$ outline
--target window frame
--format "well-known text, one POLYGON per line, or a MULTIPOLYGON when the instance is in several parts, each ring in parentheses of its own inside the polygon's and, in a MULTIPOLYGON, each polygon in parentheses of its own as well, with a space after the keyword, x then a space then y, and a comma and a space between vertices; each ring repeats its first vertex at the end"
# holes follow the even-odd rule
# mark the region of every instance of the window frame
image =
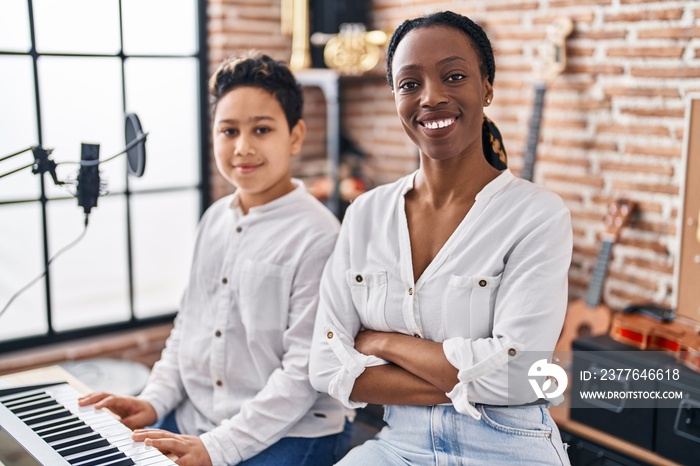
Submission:
MULTIPOLYGON (((120 58, 121 67, 121 87, 122 109, 126 114, 126 95, 125 62, 128 58, 194 58, 197 63, 198 136, 199 174, 199 182, 193 187, 198 191, 200 200, 199 213, 200 217, 211 203, 209 122, 209 101, 207 85, 209 75, 207 45, 207 0, 195 0, 197 12, 196 37, 197 52, 191 55, 169 54, 141 54, 125 55, 123 49, 124 41, 123 37, 124 29, 123 23, 122 0, 118 0, 119 14, 119 32, 120 50, 115 54, 51 53, 38 53, 36 47, 36 36, 33 4, 33 0, 26 0, 30 33, 31 47, 28 52, 23 52, 0 50, 0 56, 31 56, 34 82, 35 111, 38 143, 43 146, 38 64, 38 60, 41 56, 89 58, 96 57, 120 58)), ((133 194, 127 179, 124 191, 110 193, 109 196, 124 196, 126 203, 127 246, 128 262, 128 289, 130 313, 130 319, 126 321, 58 332, 53 328, 51 298, 51 270, 48 266, 49 256, 49 237, 47 211, 47 203, 73 198, 69 196, 61 197, 53 196, 49 199, 46 194, 46 180, 43 174, 40 181, 40 193, 39 198, 0 201, 0 205, 40 202, 41 208, 41 233, 43 245, 42 257, 46 273, 44 280, 44 286, 46 305, 46 320, 48 327, 47 333, 8 340, 0 340, 0 353, 41 346, 121 331, 136 329, 171 322, 177 311, 154 317, 136 319, 134 307, 134 259, 132 245, 134 232, 132 227, 131 198, 133 194)), ((165 187, 137 191, 139 196, 157 193, 191 190, 192 186, 179 188, 165 187)))

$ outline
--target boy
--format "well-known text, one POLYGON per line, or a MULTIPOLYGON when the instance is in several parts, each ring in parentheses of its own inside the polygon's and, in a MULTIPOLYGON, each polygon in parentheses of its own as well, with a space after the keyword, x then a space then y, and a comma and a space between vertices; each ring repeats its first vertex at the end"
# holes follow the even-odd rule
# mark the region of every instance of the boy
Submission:
POLYGON ((286 66, 264 55, 249 55, 225 60, 210 80, 213 121, 213 144, 217 167, 224 178, 238 188, 235 193, 214 203, 205 213, 199 225, 190 280, 173 330, 144 390, 137 398, 94 393, 80 400, 83 405, 92 403, 113 410, 130 428, 140 428, 161 421, 162 430, 135 430, 133 439, 179 456, 179 465, 329 465, 337 461, 346 448, 349 435, 348 410, 330 396, 317 394, 308 381, 308 359, 322 269, 334 245, 339 225, 337 219, 304 189, 303 183, 291 178, 291 157, 300 152, 306 129, 302 116, 302 89, 286 66))

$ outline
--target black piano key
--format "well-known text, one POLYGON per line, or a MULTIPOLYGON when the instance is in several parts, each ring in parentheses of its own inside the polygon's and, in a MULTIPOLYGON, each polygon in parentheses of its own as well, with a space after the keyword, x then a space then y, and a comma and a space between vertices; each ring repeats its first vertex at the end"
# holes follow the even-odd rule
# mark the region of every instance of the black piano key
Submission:
POLYGON ((17 394, 21 394, 26 392, 65 384, 65 382, 54 382, 50 383, 46 383, 26 386, 4 389, 0 390, 0 397, 2 397, 17 394))
POLYGON ((24 419, 23 421, 30 427, 37 424, 48 421, 61 419, 68 418, 72 416, 71 412, 66 410, 62 410, 57 412, 43 416, 38 417, 31 419, 24 419))
POLYGON ((63 431, 67 428, 79 426, 88 426, 82 421, 76 417, 71 417, 73 418, 64 419, 60 421, 50 423, 33 429, 39 436, 52 435, 63 431))
POLYGON ((56 406, 48 407, 33 411, 25 412, 20 415, 16 415, 19 419, 24 421, 31 420, 44 416, 60 412, 66 410, 62 406, 58 405, 56 406))
POLYGON ((136 464, 129 458, 126 457, 122 460, 117 462, 109 463, 102 463, 106 466, 132 466, 136 464))
POLYGON ((54 405, 46 406, 32 411, 28 411, 18 414, 13 412, 17 417, 21 419, 34 417, 41 413, 46 413, 50 411, 55 411, 59 409, 64 408, 63 406, 59 404, 54 402, 54 405))
POLYGON ((103 438, 100 434, 94 432, 90 435, 88 435, 78 438, 70 438, 58 444, 52 446, 55 450, 59 451, 60 450, 71 446, 80 445, 85 443, 91 441, 97 440, 103 438))
POLYGON ((99 456, 98 458, 86 461, 82 458, 78 459, 75 463, 70 463, 76 466, 99 466, 104 464, 107 462, 119 459, 126 458, 123 452, 118 450, 116 451, 110 451, 104 456, 99 456))
POLYGON ((76 436, 93 432, 93 429, 87 426, 81 427, 71 430, 61 432, 50 435, 40 435, 46 443, 52 443, 62 439, 66 439, 71 438, 76 436))
POLYGON ((57 402, 52 399, 48 401, 44 401, 40 403, 35 404, 29 403, 31 404, 26 404, 12 408, 8 408, 17 415, 24 412, 47 407, 54 406, 61 406, 57 402))
POLYGON ((104 446, 110 446, 110 444, 107 440, 100 438, 100 440, 96 440, 89 443, 78 445, 74 447, 57 450, 58 453, 65 457, 80 453, 85 452, 104 446))
POLYGON ((91 460, 99 459, 106 455, 120 454, 125 455, 117 448, 111 445, 111 448, 101 448, 96 451, 90 452, 86 452, 86 454, 77 456, 76 458, 71 458, 66 460, 71 464, 83 466, 81 463, 91 460))
POLYGON ((45 400, 52 399, 51 396, 45 393, 35 393, 37 394, 28 395, 11 400, 7 400, 2 402, 9 410, 14 406, 21 405, 25 403, 41 400, 45 400))

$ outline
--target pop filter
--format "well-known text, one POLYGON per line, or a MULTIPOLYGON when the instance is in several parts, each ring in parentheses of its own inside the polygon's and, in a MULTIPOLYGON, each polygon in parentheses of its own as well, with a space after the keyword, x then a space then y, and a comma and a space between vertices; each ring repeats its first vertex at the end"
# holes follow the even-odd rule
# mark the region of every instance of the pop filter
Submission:
POLYGON ((129 174, 140 178, 144 174, 146 158, 145 143, 146 134, 143 133, 139 119, 135 113, 130 113, 126 115, 125 126, 125 133, 127 160, 127 166, 129 174))

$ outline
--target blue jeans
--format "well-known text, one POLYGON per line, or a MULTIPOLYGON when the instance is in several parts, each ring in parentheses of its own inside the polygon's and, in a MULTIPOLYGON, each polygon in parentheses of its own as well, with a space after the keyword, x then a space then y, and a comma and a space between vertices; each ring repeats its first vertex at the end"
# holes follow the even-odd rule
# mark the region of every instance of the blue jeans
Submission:
POLYGON ((384 419, 387 424, 376 437, 353 449, 339 462, 338 466, 392 465, 473 466, 515 465, 520 466, 569 465, 569 460, 562 443, 558 429, 545 406, 501 407, 476 405, 482 416, 481 420, 459 413, 450 405, 431 406, 386 406, 384 419))
MULTIPOLYGON (((238 464, 242 466, 329 466, 340 460, 347 451, 353 427, 351 422, 346 421, 344 431, 336 434, 315 438, 285 437, 253 457, 238 464)), ((180 434, 173 411, 151 427, 167 430, 176 434, 180 434)))
POLYGON ((280 440, 257 455, 240 463, 241 466, 330 466, 337 462, 347 451, 352 431, 352 423, 346 420, 345 429, 341 433, 315 438, 285 437, 280 440))
POLYGON ((153 425, 148 427, 148 428, 165 430, 171 432, 175 434, 181 434, 177 426, 175 418, 175 411, 171 411, 171 412, 167 414, 164 418, 160 420, 153 425))

